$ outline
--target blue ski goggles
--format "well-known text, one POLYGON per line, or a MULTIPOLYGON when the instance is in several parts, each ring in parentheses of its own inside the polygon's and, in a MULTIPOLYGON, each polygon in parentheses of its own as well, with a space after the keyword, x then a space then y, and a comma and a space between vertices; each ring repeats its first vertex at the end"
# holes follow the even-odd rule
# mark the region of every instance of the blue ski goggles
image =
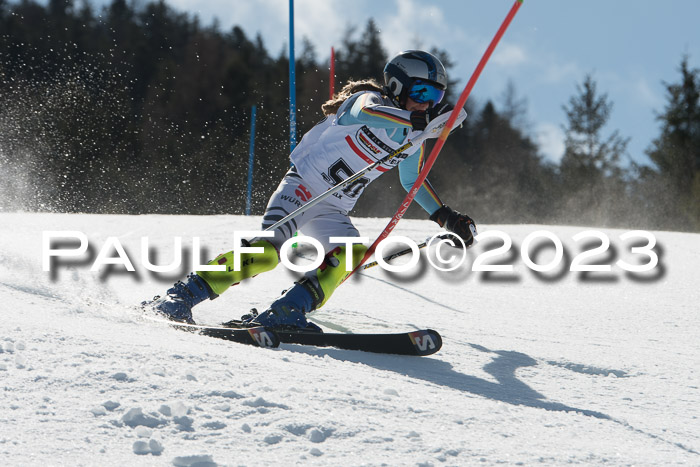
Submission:
POLYGON ((433 84, 429 82, 421 80, 416 80, 408 91, 408 97, 418 103, 432 102, 431 106, 433 106, 440 102, 444 96, 445 92, 444 90, 439 88, 433 84))

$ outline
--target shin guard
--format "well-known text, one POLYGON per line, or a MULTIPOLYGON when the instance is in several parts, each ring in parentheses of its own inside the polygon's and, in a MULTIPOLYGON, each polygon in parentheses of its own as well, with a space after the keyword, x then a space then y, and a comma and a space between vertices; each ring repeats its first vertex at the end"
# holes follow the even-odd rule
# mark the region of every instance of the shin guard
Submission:
POLYGON ((352 262, 350 270, 346 270, 346 260, 347 252, 344 246, 338 247, 330 251, 319 268, 309 272, 301 282, 305 282, 313 287, 308 287, 314 294, 315 308, 319 308, 325 304, 336 289, 357 265, 359 264, 368 248, 364 245, 360 244, 352 244, 352 262))
POLYGON ((234 271, 234 264, 233 251, 219 255, 207 264, 212 265, 226 265, 226 271, 202 271, 197 273, 209 286, 215 294, 219 295, 225 291, 231 286, 237 284, 243 280, 271 270, 275 268, 279 262, 279 255, 277 249, 269 242, 265 240, 260 240, 245 246, 256 247, 263 247, 263 253, 242 253, 240 256, 240 271, 234 271))

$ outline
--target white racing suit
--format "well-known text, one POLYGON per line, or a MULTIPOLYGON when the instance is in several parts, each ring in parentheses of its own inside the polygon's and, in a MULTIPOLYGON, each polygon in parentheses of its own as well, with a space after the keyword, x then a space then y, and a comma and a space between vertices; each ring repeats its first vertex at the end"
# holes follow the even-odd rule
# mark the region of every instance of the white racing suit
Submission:
MULTIPOLYGON (((263 220, 262 228, 266 229, 313 198, 394 151, 408 140, 420 134, 411 130, 410 112, 394 107, 390 100, 370 91, 354 94, 340 108, 337 114, 326 117, 308 132, 291 154, 292 168, 286 175, 269 201, 263 220)), ((392 158, 367 173, 359 180, 278 228, 271 242, 278 248, 286 240, 299 231, 318 240, 327 251, 338 246, 327 241, 330 236, 360 236, 348 216, 366 186, 375 179, 394 167, 399 166, 402 185, 408 190, 416 179, 423 165, 424 149, 422 145, 410 149, 392 158)), ((430 185, 426 180, 416 198, 430 215, 443 205, 430 185)))
MULTIPOLYGON (((290 156, 293 165, 269 200, 261 225, 264 230, 294 211, 313 198, 394 151, 419 133, 412 131, 409 111, 395 107, 389 99, 376 92, 366 91, 354 94, 343 103, 336 114, 326 117, 306 134, 290 156)), ((279 263, 279 248, 298 231, 319 241, 327 257, 319 269, 306 274, 320 292, 314 297, 313 309, 322 306, 341 282, 347 277, 345 246, 331 243, 329 237, 358 237, 359 233, 352 223, 348 215, 366 186, 372 181, 394 167, 399 166, 401 183, 406 190, 410 189, 417 178, 424 162, 425 151, 423 145, 413 147, 383 163, 343 190, 331 196, 274 230, 274 237, 251 239, 250 246, 263 248, 264 252, 255 257, 241 256, 243 267, 240 271, 214 272, 203 271, 198 273, 217 295, 240 281, 271 269, 279 263)), ((442 203, 426 179, 415 199, 430 215, 441 207, 442 203)), ((367 249, 365 245, 355 244, 352 248, 353 267, 358 265, 367 249)), ((210 264, 230 265, 233 257, 231 251, 214 259, 210 264)))

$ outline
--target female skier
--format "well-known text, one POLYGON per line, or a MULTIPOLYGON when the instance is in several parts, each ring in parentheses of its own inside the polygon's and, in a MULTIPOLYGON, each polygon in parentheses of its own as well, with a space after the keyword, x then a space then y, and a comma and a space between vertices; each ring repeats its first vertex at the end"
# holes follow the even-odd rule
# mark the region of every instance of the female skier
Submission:
MULTIPOLYGON (((422 132, 431 120, 441 114, 452 110, 452 106, 442 102, 447 84, 445 68, 438 58, 424 51, 411 50, 398 53, 384 68, 384 88, 373 80, 351 81, 337 95, 322 106, 325 118, 305 134, 290 156, 293 165, 269 200, 261 227, 265 230, 309 200, 390 153, 422 132)), ((191 307, 207 299, 213 299, 240 281, 273 269, 279 262, 279 247, 298 230, 320 242, 327 253, 320 267, 306 274, 261 314, 252 314, 243 318, 248 324, 265 326, 275 329, 299 329, 321 332, 320 328, 306 319, 305 315, 325 304, 336 288, 350 274, 346 269, 346 255, 351 254, 353 268, 360 262, 368 247, 361 244, 353 244, 349 253, 345 247, 330 243, 329 237, 358 237, 359 233, 348 216, 366 185, 398 164, 402 186, 408 191, 417 178, 424 162, 424 144, 390 159, 351 185, 274 230, 274 236, 243 241, 246 246, 259 248, 262 253, 241 253, 239 271, 233 269, 233 251, 219 255, 208 264, 226 266, 226 271, 202 271, 191 273, 168 290, 165 296, 143 304, 174 320, 193 323, 191 307)), ((476 230, 473 220, 443 204, 426 179, 415 198, 435 222, 462 238, 467 246, 472 243, 476 230)))

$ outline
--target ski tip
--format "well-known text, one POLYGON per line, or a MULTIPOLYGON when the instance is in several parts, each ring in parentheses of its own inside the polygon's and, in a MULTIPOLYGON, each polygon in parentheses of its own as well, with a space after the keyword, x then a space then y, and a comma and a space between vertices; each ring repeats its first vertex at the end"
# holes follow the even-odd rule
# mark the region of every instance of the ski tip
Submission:
POLYGON ((408 334, 414 347, 415 347, 416 355, 425 356, 433 354, 439 351, 442 346, 442 339, 440 335, 436 330, 429 329, 411 332, 408 334))

